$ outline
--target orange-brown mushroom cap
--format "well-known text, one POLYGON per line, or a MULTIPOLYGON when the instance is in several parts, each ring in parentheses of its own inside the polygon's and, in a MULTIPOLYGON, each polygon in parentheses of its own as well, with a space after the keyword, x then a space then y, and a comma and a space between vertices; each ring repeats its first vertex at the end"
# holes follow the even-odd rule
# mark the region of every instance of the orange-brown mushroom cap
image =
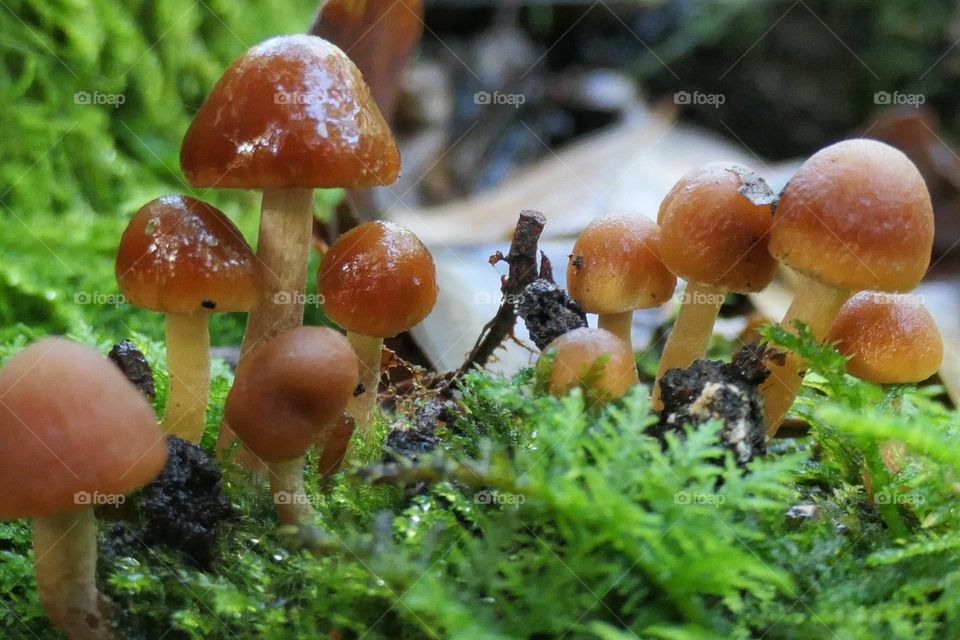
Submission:
POLYGON ((259 303, 261 296, 261 280, 257 259, 237 228, 222 212, 207 203, 187 196, 171 195, 152 200, 137 212, 123 233, 116 262, 116 276, 124 296, 135 306, 165 313, 189 314, 206 311, 232 312, 250 310, 259 303))
POLYGON ((747 167, 733 163, 713 163, 691 171, 678 181, 662 202, 658 217, 661 230, 660 250, 664 263, 674 274, 687 280, 729 291, 744 293, 760 291, 772 280, 778 265, 768 251, 768 234, 773 223, 774 193, 756 173, 747 167))
POLYGON ((621 339, 606 330, 590 328, 579 328, 558 337, 544 349, 540 362, 551 362, 547 389, 552 395, 561 396, 574 387, 581 386, 587 389, 597 400, 606 401, 622 397, 636 380, 636 366, 632 351, 621 339))
POLYGON ((319 288, 323 296, 323 308, 328 317, 349 331, 370 337, 387 338, 409 329, 428 316, 436 301, 438 291, 435 267, 431 253, 411 231, 395 223, 376 221, 359 225, 337 239, 325 255, 318 271, 319 288))
POLYGON ((567 268, 567 283, 570 295, 586 312, 606 314, 619 313, 658 306, 669 300, 675 290, 677 279, 662 262, 660 251, 660 229, 656 224, 644 217, 627 213, 617 213, 593 220, 581 233, 574 246, 567 268))
POLYGON ((182 143, 181 166, 189 182, 197 187, 242 188, 289 188, 368 187, 393 183, 399 175, 400 159, 394 138, 357 67, 340 48, 317 36, 291 35, 272 38, 252 47, 230 66, 200 108, 182 143))
POLYGON ((0 372, 0 488, 0 518, 43 517, 91 506, 93 494, 116 496, 128 494, 154 479, 164 467, 167 454, 166 444, 150 405, 114 364, 93 349, 63 339, 47 338, 37 342, 11 358, 0 372))
POLYGON ((781 194, 769 240, 770 251, 775 257, 789 266, 834 287, 850 290, 910 291, 921 280, 929 264, 934 232, 934 222, 930 196, 921 175, 915 166, 903 153, 884 143, 862 138, 837 143, 816 153, 803 164, 781 194))
POLYGON ((281 334, 257 349, 241 363, 233 386, 226 400, 225 415, 229 426, 255 455, 269 463, 299 458, 317 438, 325 426, 339 418, 359 383, 358 361, 347 340, 340 333, 328 328, 300 327, 281 334))
POLYGON ((869 292, 861 292, 853 297, 842 307, 831 328, 828 340, 837 343, 838 350, 849 358, 846 370, 852 375, 878 384, 916 383, 927 379, 939 370, 943 357, 943 342, 934 320, 924 306, 912 296, 869 292))

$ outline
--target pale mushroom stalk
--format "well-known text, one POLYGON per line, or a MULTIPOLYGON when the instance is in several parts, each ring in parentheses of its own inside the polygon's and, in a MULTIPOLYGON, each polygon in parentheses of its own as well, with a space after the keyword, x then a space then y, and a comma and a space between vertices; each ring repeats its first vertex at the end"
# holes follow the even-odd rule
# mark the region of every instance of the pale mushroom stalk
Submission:
POLYGON ((264 280, 264 286, 261 304, 250 313, 241 351, 241 360, 253 349, 282 332, 302 325, 313 220, 313 189, 292 188, 288 189, 265 189, 263 193, 258 243, 256 254, 261 263, 264 280))
POLYGON ((34 566, 40 601, 52 623, 71 640, 113 640, 117 637, 108 618, 108 600, 98 592, 96 584, 97 547, 95 518, 92 507, 76 511, 33 519, 34 566))
POLYGON ((602 313, 598 315, 598 327, 607 330, 615 335, 623 341, 632 349, 632 328, 633 310, 619 313, 602 313))
POLYGON ((669 369, 689 367, 696 359, 702 357, 709 345, 715 323, 724 299, 723 292, 712 286, 688 281, 680 309, 673 329, 664 347, 656 376, 653 397, 653 405, 656 410, 662 409, 659 381, 669 369))
POLYGON ((307 497, 304 482, 304 457, 299 457, 292 460, 268 463, 270 490, 274 502, 278 520, 281 524, 298 526, 313 524, 316 514, 307 497))
MULTIPOLYGON (((793 333, 797 332, 793 322, 798 321, 805 323, 816 338, 821 341, 830 330, 833 321, 843 305, 850 296, 852 292, 827 285, 814 278, 802 276, 799 282, 798 293, 780 324, 782 328, 793 333)), ((768 363, 771 374, 760 390, 764 401, 765 415, 768 437, 772 438, 795 400, 803 379, 801 359, 793 352, 788 352, 783 365, 772 362, 768 363)))
POLYGON ((369 444, 373 438, 373 416, 377 401, 381 373, 382 351, 384 342, 382 338, 371 337, 348 331, 347 338, 357 356, 359 362, 360 382, 363 388, 362 392, 353 396, 348 403, 346 411, 349 416, 353 418, 358 427, 365 442, 369 444))
POLYGON ((210 355, 209 319, 207 313, 185 314, 167 313, 165 319, 169 391, 162 426, 165 433, 178 436, 195 443, 200 441, 205 428, 206 414, 209 398, 210 372, 210 355))

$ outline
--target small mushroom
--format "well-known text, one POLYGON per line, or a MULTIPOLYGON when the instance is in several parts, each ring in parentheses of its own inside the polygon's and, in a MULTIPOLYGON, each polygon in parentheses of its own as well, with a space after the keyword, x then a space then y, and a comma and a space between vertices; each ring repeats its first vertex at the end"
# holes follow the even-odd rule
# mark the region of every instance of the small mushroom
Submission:
POLYGON ((668 301, 674 292, 678 280, 663 263, 660 252, 661 231, 656 224, 644 217, 627 213, 616 213, 592 221, 581 233, 574 246, 567 268, 567 283, 570 295, 585 312, 598 314, 598 326, 613 333, 631 348, 631 329, 634 310, 656 307, 668 301))
POLYGON ((768 251, 767 237, 773 222, 774 193, 756 173, 744 166, 732 163, 713 163, 688 173, 673 187, 661 204, 658 220, 661 229, 660 250, 664 263, 673 273, 687 281, 676 323, 665 345, 659 366, 654 391, 654 406, 661 409, 659 381, 668 369, 687 367, 706 352, 718 313, 727 292, 748 293, 760 291, 767 286, 774 276, 777 264, 768 251))
POLYGON ((197 199, 180 195, 169 195, 149 202, 136 213, 123 233, 116 262, 116 277, 122 291, 132 305, 166 314, 167 359, 170 384, 163 424, 165 432, 198 443, 204 431, 210 384, 209 333, 209 315, 214 312, 248 311, 260 303, 261 283, 256 258, 237 227, 218 209, 197 199))
POLYGON ((355 419, 356 427, 369 442, 371 435, 371 422, 381 375, 381 356, 384 338, 392 337, 411 328, 429 315, 436 301, 438 291, 435 266, 430 252, 411 231, 394 223, 376 221, 361 224, 340 237, 325 255, 318 271, 319 288, 323 297, 323 308, 327 316, 347 331, 347 338, 359 358, 362 389, 350 402, 346 412, 355 419))
POLYGON ((909 295, 862 292, 855 295, 843 305, 832 326, 826 340, 836 343, 839 351, 848 357, 847 372, 861 379, 879 384, 908 384, 921 382, 934 375, 940 368, 943 358, 943 340, 931 315, 921 303, 909 295))
POLYGON ((261 304, 250 316, 240 359, 270 337, 302 324, 309 253, 313 221, 313 190, 317 188, 366 188, 394 183, 399 174, 400 158, 393 136, 359 70, 341 49, 318 36, 288 35, 273 38, 252 47, 230 66, 200 108, 183 141, 180 160, 188 181, 195 187, 249 189, 263 190, 263 197, 257 255, 263 263, 265 285, 261 304))
MULTIPOLYGON (((903 153, 881 142, 863 139, 841 141, 816 153, 804 163, 781 193, 769 239, 769 250, 774 257, 800 274, 797 294, 780 325, 786 330, 795 332, 794 321, 804 322, 816 338, 824 340, 839 310, 853 292, 868 290, 899 292, 912 290, 924 275, 930 260, 935 225, 929 193, 917 168, 903 153)), ((764 399, 768 437, 772 437, 792 405, 802 381, 801 362, 797 354, 789 353, 783 363, 770 362, 771 375, 761 389, 764 399)))
POLYGON ((323 431, 339 420, 359 381, 357 358, 346 339, 330 328, 300 327, 283 333, 256 349, 238 367, 235 382, 226 400, 225 413, 230 426, 249 451, 267 463, 270 485, 279 520, 282 524, 307 525, 313 521, 314 512, 308 501, 303 485, 304 453, 323 431))
POLYGON ((575 387, 583 387, 592 405, 597 406, 623 396, 633 385, 636 378, 636 367, 632 351, 622 339, 607 330, 591 328, 579 328, 558 337, 545 348, 536 366, 541 374, 548 374, 547 385, 549 394, 560 397, 575 387), (549 366, 548 372, 543 369, 549 366))
POLYGON ((108 615, 109 603, 96 588, 97 539, 94 506, 116 503, 160 474, 166 459, 166 446, 150 404, 110 361, 92 349, 61 339, 52 338, 39 341, 10 359, 0 374, 0 519, 32 518, 36 579, 41 603, 50 619, 70 640, 111 640, 117 637, 108 615))

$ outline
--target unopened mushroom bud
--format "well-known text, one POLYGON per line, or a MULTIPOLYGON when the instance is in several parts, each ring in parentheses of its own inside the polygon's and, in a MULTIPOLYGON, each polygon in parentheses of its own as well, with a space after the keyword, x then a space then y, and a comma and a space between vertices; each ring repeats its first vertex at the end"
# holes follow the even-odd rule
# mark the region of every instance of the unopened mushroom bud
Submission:
POLYGON ((313 220, 313 190, 319 188, 361 188, 392 184, 399 176, 400 160, 395 141, 359 70, 343 51, 324 39, 305 35, 284 35, 256 44, 229 67, 199 110, 184 139, 180 161, 188 181, 195 187, 263 190, 263 198, 257 254, 264 265, 263 303, 251 314, 240 358, 269 338, 303 323, 303 304, 313 220))
POLYGON ((909 384, 921 382, 934 375, 940 368, 943 358, 943 342, 939 331, 931 315, 921 303, 910 295, 860 292, 844 304, 833 323, 827 338, 828 342, 835 342, 839 351, 848 357, 847 372, 861 379, 879 384, 909 384))
POLYGON ((541 370, 549 365, 548 390, 554 396, 562 396, 575 387, 583 388, 591 404, 599 405, 623 396, 635 382, 636 368, 632 351, 625 342, 612 333, 603 329, 581 328, 564 334, 553 341, 544 350, 536 367, 541 370))
POLYGON ((225 413, 230 426, 249 451, 267 463, 270 485, 280 522, 285 524, 306 525, 312 521, 314 513, 307 499, 303 483, 304 453, 323 431, 339 420, 359 381, 357 358, 346 339, 340 333, 328 328, 300 327, 281 334, 258 348, 239 364, 235 381, 226 401, 225 413))
POLYGON ((687 281, 677 320, 664 348, 658 371, 654 392, 654 407, 660 409, 659 379, 671 368, 685 368, 706 352, 720 307, 727 292, 748 293, 760 291, 767 286, 774 276, 777 264, 768 251, 767 240, 773 221, 774 194, 760 177, 747 167, 733 163, 717 163, 704 166, 685 175, 671 190, 661 204, 658 219, 661 230, 660 250, 664 263, 673 273, 687 281))
POLYGON ((97 542, 94 506, 121 502, 126 496, 155 478, 165 465, 167 449, 150 404, 110 361, 90 348, 61 339, 43 339, 13 357, 0 372, 0 519, 31 518, 33 524, 34 564, 40 600, 51 622, 72 640, 111 640, 117 637, 108 615, 109 603, 96 589, 97 542))
POLYGON ((214 312, 245 312, 260 303, 261 283, 256 258, 237 227, 218 209, 197 199, 180 195, 170 195, 149 202, 136 213, 122 236, 116 262, 116 277, 123 293, 132 305, 166 314, 167 359, 170 384, 163 424, 165 432, 198 443, 204 431, 210 384, 209 335, 209 315, 214 312))
MULTIPOLYGON (((842 305, 855 291, 872 290, 903 293, 916 287, 929 265, 934 232, 933 213, 929 194, 920 172, 903 153, 883 143, 862 138, 840 142, 817 152, 801 166, 780 196, 769 241, 770 254, 800 274, 798 292, 780 326, 794 332, 794 321, 804 322, 816 338, 824 339, 842 305)), ((771 374, 760 390, 764 399, 768 436, 773 436, 792 405, 802 381, 802 363, 796 354, 788 353, 784 364, 769 363, 771 374)))
POLYGON ((319 288, 323 296, 323 308, 327 316, 347 331, 347 337, 359 357, 362 392, 352 399, 346 411, 356 420, 356 426, 368 441, 371 437, 372 415, 376 402, 381 372, 381 355, 384 339, 408 330, 428 316, 435 304, 438 292, 434 262, 429 251, 411 231, 394 223, 377 221, 361 224, 338 238, 325 255, 318 271, 319 288))
MULTIPOLYGON (((631 349, 631 329, 634 310, 656 307, 668 301, 674 292, 678 280, 662 262, 660 248, 660 229, 655 223, 641 216, 625 213, 617 213, 594 220, 583 230, 575 244, 567 268, 567 283, 570 295, 586 312, 599 314, 598 324, 618 337, 631 349)), ((633 381, 638 380, 634 372, 633 381)))

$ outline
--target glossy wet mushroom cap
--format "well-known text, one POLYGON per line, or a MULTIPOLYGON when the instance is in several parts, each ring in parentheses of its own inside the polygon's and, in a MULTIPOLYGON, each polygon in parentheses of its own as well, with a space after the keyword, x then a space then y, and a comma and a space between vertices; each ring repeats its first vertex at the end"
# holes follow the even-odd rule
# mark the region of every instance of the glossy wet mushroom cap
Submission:
POLYGON ((319 37, 304 35, 289 35, 272 38, 252 47, 230 66, 199 110, 184 139, 181 154, 181 165, 190 184, 200 187, 263 189, 288 188, 369 187, 393 183, 399 175, 400 159, 394 139, 359 70, 341 49, 319 37))
POLYGON ((436 301, 438 291, 435 266, 430 252, 411 231, 395 223, 376 221, 359 225, 339 238, 325 255, 318 273, 319 288, 324 298, 323 309, 329 317, 347 330, 361 335, 380 338, 392 337, 411 328, 428 316, 436 301))
POLYGON ((798 271, 837 288, 851 290, 909 291, 921 280, 929 264, 934 232, 934 221, 930 197, 923 179, 916 167, 903 153, 884 143, 862 138, 837 143, 818 152, 804 163, 781 193, 768 246, 773 256, 798 271))
POLYGON ((328 328, 300 327, 281 334, 256 350, 240 364, 234 385, 227 397, 225 415, 232 430, 255 455, 268 462, 280 462, 297 458, 315 441, 325 426, 339 419, 359 382, 358 361, 347 340, 340 333, 328 328))
POLYGON ((827 340, 836 343, 839 351, 850 358, 847 364, 847 372, 859 378, 881 384, 916 383, 927 379, 939 370, 943 359, 943 342, 937 326, 927 309, 914 296, 861 292, 847 301, 834 321, 827 340))
POLYGON ((599 401, 606 401, 622 397, 636 380, 634 355, 625 342, 606 330, 590 328, 580 328, 562 335, 549 344, 543 352, 547 359, 541 356, 541 362, 551 362, 551 367, 548 382, 548 390, 552 395, 561 396, 576 386, 585 386, 599 401))
POLYGON ((190 314, 204 311, 233 312, 250 310, 260 302, 261 282, 257 260, 234 224, 218 209, 197 199, 180 195, 170 195, 151 201, 137 212, 123 233, 116 263, 116 276, 125 297, 135 306, 165 313, 190 314))
POLYGON ((570 295, 586 312, 604 314, 619 313, 658 306, 669 300, 675 290, 677 279, 665 266, 660 256, 660 231, 657 225, 643 216, 626 213, 617 213, 593 220, 582 232, 575 244, 567 267, 567 282, 570 295))
POLYGON ((107 358, 90 348, 60 338, 49 338, 38 341, 12 358, 0 372, 0 451, 4 452, 0 472, 0 519, 49 516, 92 506, 77 497, 77 493, 120 495, 129 494, 158 476, 165 463, 168 450, 151 407, 140 393, 107 358))
POLYGON ((735 163, 713 163, 691 171, 678 181, 662 202, 657 219, 661 228, 660 251, 664 262, 673 273, 687 280, 739 293, 757 292, 766 287, 774 276, 777 264, 767 249, 768 235, 773 223, 772 203, 776 197, 763 180, 749 168, 735 163))

